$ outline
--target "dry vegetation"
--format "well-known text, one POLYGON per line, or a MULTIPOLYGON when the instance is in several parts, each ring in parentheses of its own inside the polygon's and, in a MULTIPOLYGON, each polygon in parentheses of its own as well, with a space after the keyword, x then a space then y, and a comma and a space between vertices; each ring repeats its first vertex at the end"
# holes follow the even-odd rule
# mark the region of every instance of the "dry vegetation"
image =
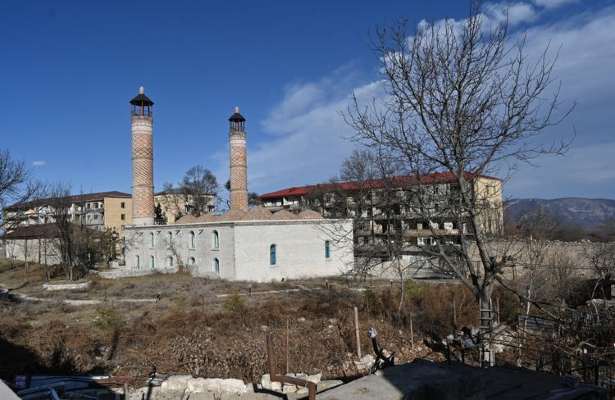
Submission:
MULTIPOLYGON (((200 376, 219 377, 236 377, 254 381, 265 371, 264 331, 273 332, 277 360, 282 371, 286 366, 286 334, 289 338, 289 370, 312 373, 322 372, 325 377, 348 378, 358 373, 351 361, 356 359, 352 310, 355 305, 359 308, 363 354, 372 352, 365 332, 369 326, 375 326, 385 347, 395 352, 400 361, 406 361, 429 353, 419 340, 423 335, 434 333, 442 335, 451 331, 455 317, 457 327, 475 324, 474 298, 462 285, 434 285, 409 283, 406 288, 407 302, 402 314, 393 313, 397 308, 399 288, 386 282, 371 282, 360 290, 344 280, 330 280, 327 290, 322 280, 262 284, 234 283, 194 278, 180 273, 114 280, 92 278, 91 290, 80 292, 50 292, 51 300, 44 302, 0 301, 0 317, 4 322, 0 334, 1 374, 5 377, 24 372, 102 372, 142 379, 154 366, 163 373, 189 373, 200 376), (58 301, 59 297, 108 299, 102 305, 79 307, 69 306, 58 301), (117 298, 151 298, 160 293, 160 301, 153 303, 120 303, 117 298), (296 288, 313 289, 286 293, 256 294, 261 291, 296 288), (413 349, 410 331, 411 320, 415 335, 413 349), (247 296, 250 286, 254 294, 247 296)), ((41 281, 37 279, 34 266, 26 277, 21 270, 1 270, 0 283, 40 295, 41 281)))

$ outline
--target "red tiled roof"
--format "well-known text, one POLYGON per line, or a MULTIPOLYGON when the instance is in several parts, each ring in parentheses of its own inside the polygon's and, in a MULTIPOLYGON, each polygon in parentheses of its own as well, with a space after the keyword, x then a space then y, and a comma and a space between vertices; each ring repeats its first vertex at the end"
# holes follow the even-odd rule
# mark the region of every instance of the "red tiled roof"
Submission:
MULTIPOLYGON (((374 179, 360 182, 358 181, 351 181, 310 185, 283 189, 273 192, 263 194, 258 197, 262 200, 270 200, 285 197, 297 197, 304 196, 315 191, 331 191, 335 190, 350 191, 369 189, 380 189, 385 187, 385 179, 374 179)), ((391 178, 391 182, 393 186, 401 187, 418 184, 454 183, 456 180, 455 176, 449 172, 440 172, 423 176, 419 178, 412 176, 396 176, 391 178)), ((498 178, 485 175, 479 175, 479 177, 488 179, 501 180, 498 178)), ((470 173, 465 173, 467 179, 472 179, 476 176, 470 173)))

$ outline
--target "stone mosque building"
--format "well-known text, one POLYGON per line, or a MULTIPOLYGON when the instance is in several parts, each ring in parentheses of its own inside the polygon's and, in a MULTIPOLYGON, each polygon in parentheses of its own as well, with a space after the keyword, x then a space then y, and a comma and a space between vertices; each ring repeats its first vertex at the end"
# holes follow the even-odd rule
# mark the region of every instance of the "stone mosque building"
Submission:
POLYGON ((207 276, 233 280, 264 281, 338 275, 352 269, 353 262, 352 220, 339 220, 325 219, 315 211, 303 211, 296 214, 283 210, 273 212, 264 207, 248 207, 247 160, 245 121, 237 106, 229 119, 230 177, 230 210, 223 215, 207 214, 197 217, 187 215, 170 225, 154 225, 153 148, 153 102, 145 95, 142 86, 137 96, 131 100, 133 202, 132 203, 133 225, 125 227, 125 265, 121 267, 125 275, 137 275, 154 272, 174 272, 183 267, 196 276, 207 276))

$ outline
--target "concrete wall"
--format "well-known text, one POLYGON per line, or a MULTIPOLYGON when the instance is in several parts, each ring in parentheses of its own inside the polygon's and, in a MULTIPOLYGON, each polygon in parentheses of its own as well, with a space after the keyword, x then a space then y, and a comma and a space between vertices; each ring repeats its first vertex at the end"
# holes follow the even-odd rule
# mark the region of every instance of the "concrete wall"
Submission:
POLYGON ((11 259, 19 261, 26 261, 36 263, 51 265, 61 264, 61 256, 57 248, 56 240, 52 239, 28 239, 27 241, 24 239, 19 239, 17 240, 5 240, 3 245, 4 247, 4 252, 3 256, 7 259, 11 259))
MULTIPOLYGON (((269 221, 265 222, 237 222, 235 228, 235 263, 237 271, 236 280, 264 281, 329 276, 339 275, 350 270, 353 265, 353 253, 352 240, 344 241, 343 245, 335 242, 334 235, 328 230, 332 222, 320 221, 269 221), (276 265, 270 265, 270 247, 274 243, 276 247, 276 265), (325 240, 330 240, 330 258, 325 257, 325 240)), ((352 232, 352 223, 348 221, 340 224, 347 232, 352 232)))
POLYGON ((502 234, 504 225, 503 206, 503 201, 502 182, 496 179, 481 177, 476 179, 474 189, 479 202, 484 203, 484 208, 479 211, 479 221, 483 231, 496 234, 502 234))

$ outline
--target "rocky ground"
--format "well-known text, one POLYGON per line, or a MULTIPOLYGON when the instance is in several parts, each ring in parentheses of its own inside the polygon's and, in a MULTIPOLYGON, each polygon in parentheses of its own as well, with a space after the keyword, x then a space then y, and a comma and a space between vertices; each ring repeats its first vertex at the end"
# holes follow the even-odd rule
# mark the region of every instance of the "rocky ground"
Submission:
POLYGON ((6 362, 0 363, 0 377, 6 378, 25 373, 103 373, 126 379, 135 387, 143 385, 153 367, 162 373, 208 378, 232 378, 256 384, 266 372, 265 334, 272 334, 275 361, 279 371, 295 371, 311 375, 322 374, 322 380, 350 379, 363 373, 354 363, 357 359, 352 311, 355 306, 359 309, 363 354, 372 353, 366 333, 368 327, 375 327, 384 346, 396 352, 397 360, 406 361, 429 354, 421 344, 418 328, 413 339, 407 323, 394 321, 382 310, 395 308, 394 290, 388 282, 372 283, 368 290, 358 290, 358 285, 340 281, 306 281, 255 285, 198 279, 179 274, 108 280, 90 277, 90 288, 76 291, 42 291, 42 281, 37 281, 33 266, 28 274, 15 270, 0 271, 0 284, 28 296, 41 297, 46 301, 0 300, 0 317, 4 323, 0 335, 0 353, 6 362), (76 305, 64 303, 68 300, 101 300, 95 304, 76 305), (149 298, 156 301, 127 303, 119 300, 149 298))

